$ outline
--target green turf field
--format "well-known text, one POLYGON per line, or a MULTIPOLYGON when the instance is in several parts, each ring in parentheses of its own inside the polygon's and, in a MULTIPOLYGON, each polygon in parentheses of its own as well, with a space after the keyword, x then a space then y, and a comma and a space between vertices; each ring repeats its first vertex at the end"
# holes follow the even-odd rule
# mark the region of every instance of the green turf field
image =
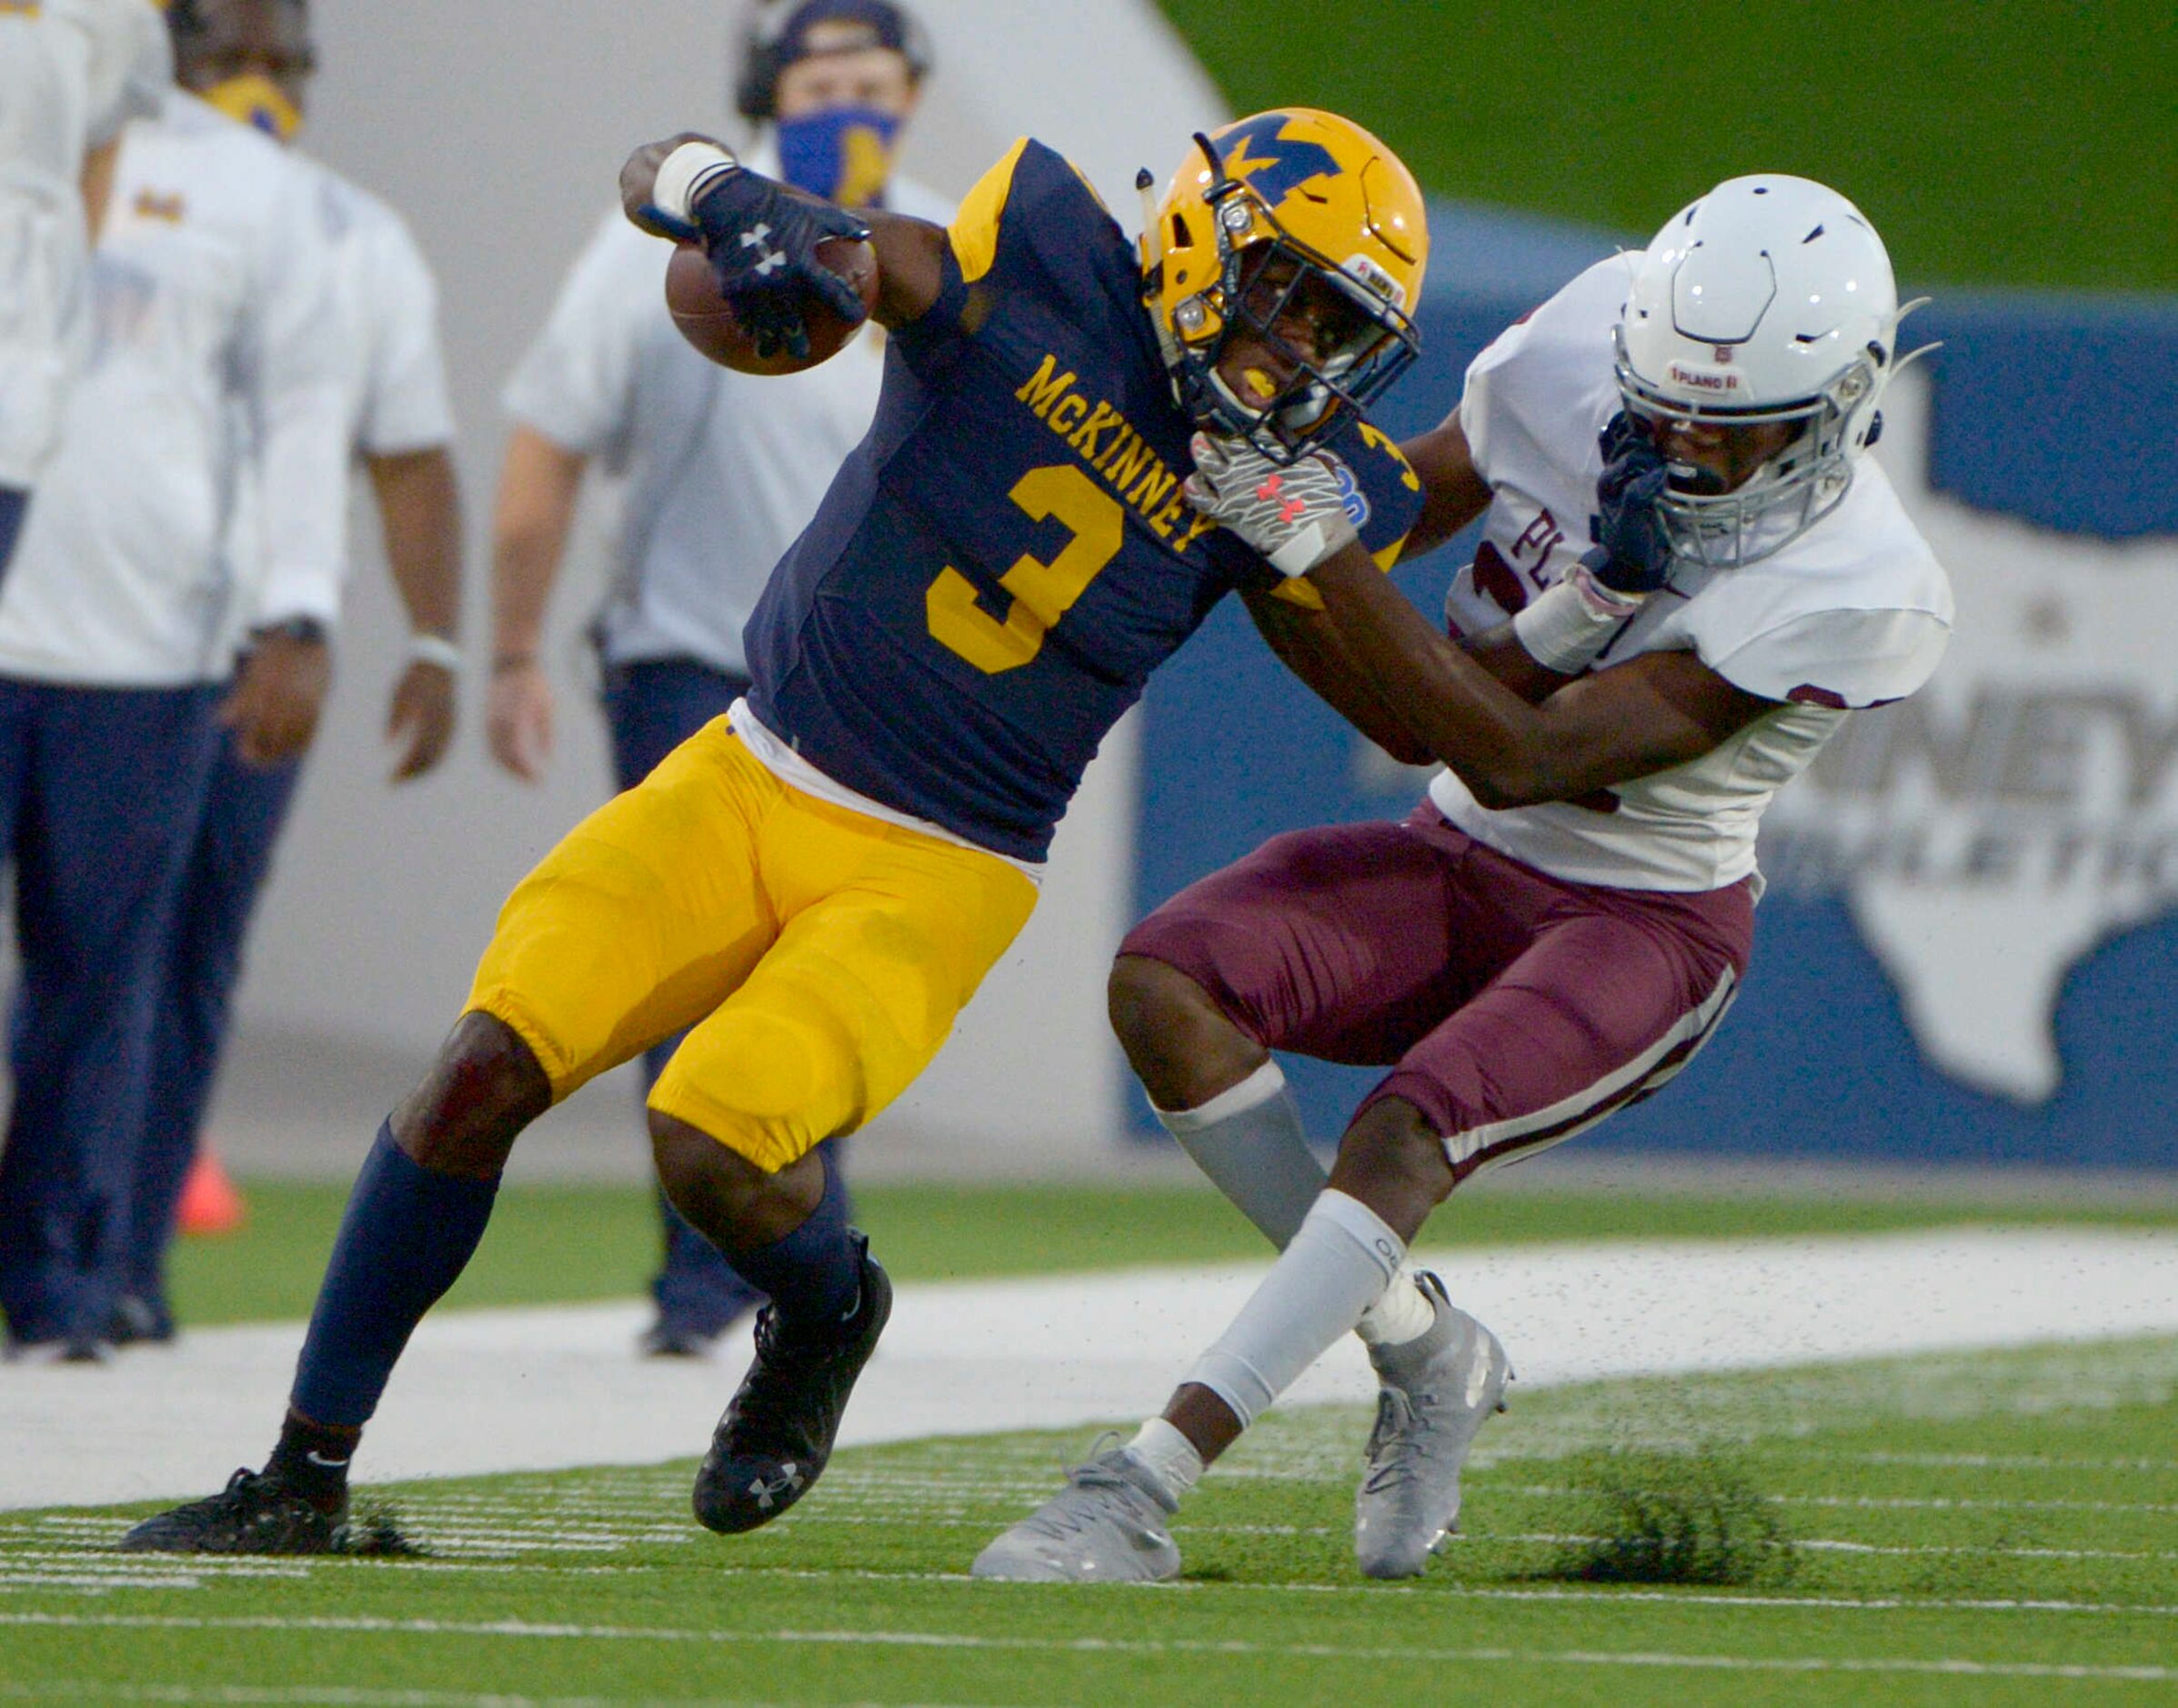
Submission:
POLYGON ((980 1542, 1046 1494, 1087 1433, 928 1442, 843 1453, 816 1494, 777 1527, 730 1542, 697 1532, 685 1517, 688 1465, 426 1483, 386 1491, 430 1557, 374 1562, 162 1562, 106 1552, 125 1515, 78 1512, 0 1517, 0 1700, 427 1705, 547 1703, 1322 1703, 1337 1692, 1400 1703, 1942 1704, 2170 1702, 2178 1681, 2178 1339, 1604 1385, 1527 1392, 1487 1432, 1470 1478, 1464 1536, 1420 1582, 1370 1586, 1354 1577, 1349 1548, 1350 1480, 1367 1419, 1350 1408, 1295 1412, 1268 1421, 1200 1490, 1176 1529, 1189 1568, 1177 1585, 1103 1589, 976 1584, 962 1573, 980 1542), (1724 1491, 1743 1582, 1597 1582, 1583 1564, 1625 1522, 1600 1490, 1614 1484, 1684 1506, 1724 1491))
POLYGON ((1856 199, 1884 233, 1902 279, 1910 283, 2178 291, 2178 60, 2170 6, 2156 0, 2023 0, 1952 6, 1866 3, 1753 7, 1726 0, 1651 6, 1635 0, 1541 0, 1516 6, 1427 5, 1419 0, 1159 1, 1237 111, 1299 102, 1337 109, 1381 132, 1431 192, 1582 220, 1644 237, 1693 194, 1721 177, 1757 170, 1792 171, 1832 181, 1856 199))
MULTIPOLYGON (((858 1216, 894 1274, 913 1281, 1259 1259, 1265 1253, 1260 1237, 1211 1191, 1188 1188, 906 1185, 858 1188, 858 1216)), ((1667 1197, 1636 1191, 1504 1191, 1487 1181, 1431 1221, 1430 1246, 1531 1241, 1862 1232, 1968 1224, 2059 1222, 2178 1227, 2178 1197, 2131 1209, 2037 1205, 1972 1198, 1667 1197)), ((624 1298, 639 1293, 656 1260, 656 1221, 647 1195, 637 1188, 512 1186, 501 1194, 486 1242, 447 1301, 455 1308, 624 1298)), ((173 1298, 183 1324, 296 1319, 307 1314, 346 1197, 346 1185, 247 1182, 253 1217, 238 1236, 181 1241, 174 1262, 173 1298)))

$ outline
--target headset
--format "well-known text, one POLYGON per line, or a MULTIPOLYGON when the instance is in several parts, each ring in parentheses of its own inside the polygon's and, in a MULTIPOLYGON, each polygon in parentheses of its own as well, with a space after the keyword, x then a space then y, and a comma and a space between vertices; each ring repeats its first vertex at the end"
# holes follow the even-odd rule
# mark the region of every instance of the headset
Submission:
POLYGON ((794 5, 780 5, 778 0, 763 0, 750 20, 744 37, 741 67, 734 87, 734 103, 740 116, 754 125, 775 117, 778 85, 784 69, 807 55, 801 45, 808 30, 818 23, 839 21, 866 25, 875 35, 874 45, 898 51, 906 59, 911 78, 918 84, 930 69, 932 56, 928 35, 918 19, 890 0, 804 0, 794 5))

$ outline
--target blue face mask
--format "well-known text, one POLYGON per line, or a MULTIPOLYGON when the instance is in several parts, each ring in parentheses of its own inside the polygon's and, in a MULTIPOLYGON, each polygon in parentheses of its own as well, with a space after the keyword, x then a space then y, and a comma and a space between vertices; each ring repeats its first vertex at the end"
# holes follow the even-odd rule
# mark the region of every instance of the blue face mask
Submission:
POLYGON ((901 120, 871 107, 834 107, 778 122, 777 136, 782 176, 792 186, 847 206, 878 206, 890 171, 892 148, 901 120))

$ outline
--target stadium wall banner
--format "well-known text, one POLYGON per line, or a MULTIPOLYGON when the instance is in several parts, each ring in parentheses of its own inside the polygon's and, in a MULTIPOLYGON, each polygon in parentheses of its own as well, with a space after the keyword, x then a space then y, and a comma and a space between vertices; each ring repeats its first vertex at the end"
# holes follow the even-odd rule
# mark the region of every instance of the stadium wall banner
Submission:
MULTIPOLYGON (((1816 1160, 2137 1168, 2178 1167, 2178 302, 1976 296, 1942 301, 1908 320, 1902 343, 1943 342, 1887 393, 1880 458, 1953 578, 1960 616, 1948 657, 1930 689, 1904 704, 1860 716, 1768 814, 1760 855, 1771 885, 1758 909, 1755 959, 1744 993, 1704 1057, 1658 1097, 1578 1141, 1619 1151, 1741 1153, 1816 1160)), ((1307 824, 1403 815, 1427 779, 1360 740, 1288 678, 1230 602, 1146 695, 1136 880, 1139 913, 1280 831, 1307 824)), ((1402 436, 1436 422, 1456 403, 1466 363, 1533 298, 1468 289, 1424 303, 1424 363, 1392 396, 1384 424, 1402 436)), ((1314 1138, 1333 1140, 1374 1073, 1287 1061, 1314 1138)), ((1472 544, 1463 538, 1396 573, 1406 591, 1432 611, 1472 544)), ((1129 1090, 1137 1133, 1156 1134, 1139 1090, 1129 1090)))

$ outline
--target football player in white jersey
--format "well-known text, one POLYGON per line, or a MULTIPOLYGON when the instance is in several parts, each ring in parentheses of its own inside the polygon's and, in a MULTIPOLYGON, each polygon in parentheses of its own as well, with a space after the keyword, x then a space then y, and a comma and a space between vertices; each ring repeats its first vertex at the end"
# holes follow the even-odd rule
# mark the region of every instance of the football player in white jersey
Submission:
POLYGON ((1071 1581, 1166 1578, 1179 1568, 1164 1521, 1206 1465, 1335 1340, 1358 1327, 1381 1382, 1356 1507, 1356 1556, 1369 1576, 1418 1574, 1457 1520, 1460 1465, 1511 1374, 1504 1347, 1403 1258, 1430 1212, 1467 1178, 1552 1145, 1661 1088, 1711 1035, 1746 970, 1756 896, 1755 831, 1763 807, 1852 712, 1920 688, 1943 652, 1952 610, 1946 578, 1865 449, 1876 437, 1902 313, 1884 247, 1853 205, 1818 184, 1769 174, 1724 182, 1671 220, 1646 252, 1600 263, 1501 337, 1472 364, 1458 412, 1406 449, 1430 497, 1419 548, 1486 513, 1483 542, 1450 598, 1450 638, 1422 618, 1354 547, 1339 472, 1320 457, 1273 470, 1243 447, 1198 440, 1193 501, 1321 596, 1321 615, 1295 620, 1293 644, 1339 657, 1380 703, 1369 729, 1405 760, 1447 767, 1405 823, 1341 826, 1284 836, 1174 898, 1129 936, 1111 977, 1112 1019, 1151 1100, 1185 1149, 1283 1252, 1263 1286, 1135 1440, 1072 1473, 1065 1490, 979 1556, 979 1575, 1071 1581), (1390 1068, 1345 1133, 1327 1184, 1270 1050, 1390 1068))
POLYGON ((0 294, 0 573, 11 558, 37 476, 57 442, 67 387, 87 340, 85 276, 99 179, 86 181, 85 162, 96 159, 129 116, 150 112, 167 79, 166 39, 150 0, 0 0, 0 249, 9 283, 0 294))
MULTIPOLYGON (((164 1286, 165 1261, 222 1050, 248 927, 286 819, 329 679, 330 626, 336 612, 304 600, 276 563, 250 549, 246 527, 235 541, 237 588, 227 628, 243 648, 227 716, 233 720, 206 786, 156 1014, 133 1201, 135 1227, 112 1331, 117 1343, 169 1339, 175 1329, 164 1286)), ((443 758, 453 733, 461 568, 459 506, 451 448, 454 433, 432 275, 405 222, 390 206, 317 162, 291 150, 288 157, 315 186, 316 237, 333 256, 336 330, 323 335, 349 358, 346 438, 376 498, 388 567, 412 631, 387 714, 396 782, 426 774, 443 758)), ((285 145, 296 139, 317 58, 304 0, 175 0, 168 11, 179 81, 210 105, 285 145)), ((246 521, 262 497, 246 439, 237 472, 246 521)))

